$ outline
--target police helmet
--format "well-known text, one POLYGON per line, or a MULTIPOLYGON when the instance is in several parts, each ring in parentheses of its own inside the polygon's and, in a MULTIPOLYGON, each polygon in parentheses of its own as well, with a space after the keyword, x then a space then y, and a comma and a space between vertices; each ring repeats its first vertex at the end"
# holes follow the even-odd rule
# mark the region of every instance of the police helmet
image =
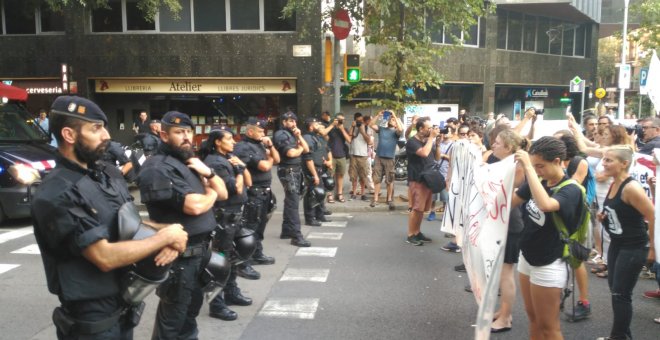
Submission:
POLYGON ((322 203, 325 198, 326 193, 324 188, 320 186, 315 186, 310 190, 308 194, 312 196, 310 196, 312 207, 315 207, 322 203))
POLYGON ((234 246, 235 252, 238 262, 243 262, 249 260, 253 254, 256 248, 257 241, 254 235, 254 231, 246 228, 241 227, 235 234, 234 239, 234 246))
MULTIPOLYGON (((161 266, 156 265, 155 260, 156 252, 135 263, 127 268, 128 270, 122 278, 122 296, 128 304, 138 304, 157 287, 167 279, 171 265, 161 266)), ((127 202, 120 207, 118 214, 119 240, 142 240, 154 235, 158 232, 147 225, 142 223, 137 207, 131 202, 127 202)))
POLYGON ((207 256, 205 269, 201 274, 200 280, 203 288, 202 288, 205 298, 210 301, 219 293, 226 284, 231 272, 231 264, 224 254, 216 251, 209 251, 207 256))
POLYGON ((267 210, 268 208, 267 217, 267 222, 272 216, 277 207, 277 200, 275 195, 271 190, 270 195, 270 200, 268 201, 268 205, 267 210))
POLYGON ((333 178, 326 173, 324 173, 321 177, 321 179, 325 188, 325 190, 329 191, 333 191, 335 187, 335 182, 333 178))

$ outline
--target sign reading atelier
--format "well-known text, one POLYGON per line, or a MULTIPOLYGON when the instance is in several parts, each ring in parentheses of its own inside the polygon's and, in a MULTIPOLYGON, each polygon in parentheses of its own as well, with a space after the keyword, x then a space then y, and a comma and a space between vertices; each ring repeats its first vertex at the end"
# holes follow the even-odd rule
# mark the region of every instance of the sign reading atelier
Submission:
POLYGON ((242 93, 285 94, 296 94, 296 79, 181 79, 126 79, 95 79, 95 91, 98 93, 166 93, 189 94, 238 94, 242 93))

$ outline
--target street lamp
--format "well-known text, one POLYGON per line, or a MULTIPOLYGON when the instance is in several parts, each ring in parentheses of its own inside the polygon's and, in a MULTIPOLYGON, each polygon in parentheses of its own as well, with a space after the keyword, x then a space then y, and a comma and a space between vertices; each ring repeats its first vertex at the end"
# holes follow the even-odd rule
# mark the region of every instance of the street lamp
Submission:
POLYGON ((621 65, 619 69, 619 86, 620 92, 618 110, 618 119, 624 119, 624 113, 625 89, 629 86, 625 84, 624 85, 622 80, 630 78, 628 77, 623 77, 622 74, 626 69, 628 73, 630 68, 626 68, 627 37, 628 12, 629 0, 624 0, 624 15, 623 30, 622 39, 623 41, 622 46, 621 61, 621 65))

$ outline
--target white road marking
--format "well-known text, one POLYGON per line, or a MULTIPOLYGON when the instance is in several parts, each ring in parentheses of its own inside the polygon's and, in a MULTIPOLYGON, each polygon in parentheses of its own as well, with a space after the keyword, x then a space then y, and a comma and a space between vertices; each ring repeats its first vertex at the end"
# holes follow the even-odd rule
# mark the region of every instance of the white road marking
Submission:
POLYGON ((27 254, 38 255, 40 254, 40 250, 37 244, 32 244, 27 246, 11 252, 11 253, 16 254, 27 254))
POLYGON ((348 222, 346 221, 333 221, 331 222, 322 222, 321 225, 323 227, 335 227, 344 228, 346 227, 348 222))
POLYGON ((297 252, 296 251, 296 256, 305 256, 328 257, 335 257, 337 251, 337 247, 309 247, 305 248, 299 248, 297 252))
POLYGON ((300 299, 294 298, 284 298, 282 299, 271 299, 265 302, 264 306, 259 313, 259 315, 264 316, 283 318, 308 319, 309 320, 313 319, 318 308, 319 300, 318 298, 304 298, 300 299))
POLYGON ((30 227, 26 227, 8 232, 0 234, 0 244, 28 235, 33 233, 33 226, 28 226, 30 227))
POLYGON ((343 233, 320 232, 312 232, 306 237, 309 239, 320 239, 337 240, 341 240, 343 233))
POLYGON ((334 213, 331 215, 327 217, 332 218, 341 218, 352 219, 354 216, 348 213, 334 213))
POLYGON ((280 280, 281 281, 294 281, 317 282, 326 282, 330 271, 329 269, 309 269, 291 268, 287 268, 280 280))
POLYGON ((0 264, 0 274, 4 273, 15 268, 19 267, 21 265, 15 264, 0 264))

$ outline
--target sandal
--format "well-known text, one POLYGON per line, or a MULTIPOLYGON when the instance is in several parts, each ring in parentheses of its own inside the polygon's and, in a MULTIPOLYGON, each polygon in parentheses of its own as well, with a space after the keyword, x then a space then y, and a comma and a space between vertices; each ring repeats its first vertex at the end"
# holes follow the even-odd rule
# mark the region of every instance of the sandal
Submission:
POLYGON ((346 202, 345 198, 344 198, 343 194, 338 194, 337 197, 337 201, 341 202, 342 203, 346 202))
POLYGON ((370 206, 370 207, 374 208, 376 206, 376 202, 375 201, 371 201, 370 206))
POLYGON ((608 276, 608 272, 609 271, 606 270, 596 273, 596 276, 600 278, 607 278, 608 276))
POLYGON ((653 319, 654 322, 658 324, 660 324, 660 317, 653 319))
POLYGON ((335 201, 333 197, 333 195, 329 195, 327 199, 327 203, 335 203, 335 201))
POLYGON ((607 271, 607 265, 603 264, 599 264, 601 265, 597 265, 594 267, 590 269, 591 273, 597 274, 602 272, 607 271))

